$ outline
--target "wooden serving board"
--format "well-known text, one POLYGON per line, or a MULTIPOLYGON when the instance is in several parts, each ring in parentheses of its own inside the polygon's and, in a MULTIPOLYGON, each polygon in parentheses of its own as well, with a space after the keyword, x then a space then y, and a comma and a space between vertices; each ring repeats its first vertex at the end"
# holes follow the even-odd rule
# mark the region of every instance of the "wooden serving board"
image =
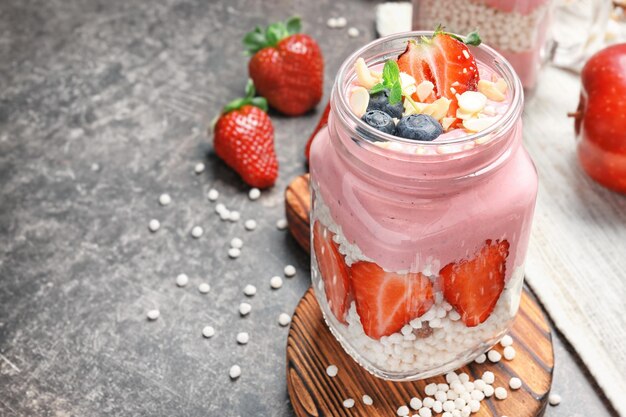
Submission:
MULTIPOLYGON (((287 380, 290 399, 297 416, 357 416, 384 417, 395 416, 399 406, 408 404, 412 397, 424 398, 426 384, 445 382, 445 378, 440 376, 418 381, 404 382, 393 382, 374 377, 356 363, 342 348, 327 327, 312 289, 309 289, 299 303, 293 316, 287 343, 287 380), (338 375, 332 379, 325 373, 328 365, 336 365, 339 369, 338 375), (343 401, 349 398, 355 399, 355 406, 349 409, 343 407, 343 401), (373 398, 373 406, 363 405, 362 396, 366 394, 373 398)), ((508 390, 508 399, 498 401, 494 396, 481 402, 481 409, 473 417, 532 417, 541 416, 545 409, 551 385, 554 360, 550 328, 541 309, 532 295, 525 289, 523 293, 519 311, 509 334, 513 337, 516 356, 513 361, 502 360, 498 363, 471 364, 456 371, 469 373, 471 379, 480 378, 484 371, 492 371, 495 375, 494 387, 502 386, 508 390), (511 390, 508 385, 512 376, 518 376, 524 384, 519 390, 511 390)), ((303 248, 309 251, 309 222, 310 194, 308 186, 308 174, 295 179, 286 190, 286 211, 291 233, 303 248)), ((499 345, 494 348, 503 353, 499 345)), ((410 415, 418 413, 412 410, 410 415)))

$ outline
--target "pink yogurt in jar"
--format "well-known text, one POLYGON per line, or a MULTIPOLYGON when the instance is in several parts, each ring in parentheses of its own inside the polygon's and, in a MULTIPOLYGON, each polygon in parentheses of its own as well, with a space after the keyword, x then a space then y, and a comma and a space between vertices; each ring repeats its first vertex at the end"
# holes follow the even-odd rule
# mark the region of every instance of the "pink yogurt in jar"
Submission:
POLYGON ((481 78, 502 77, 508 85, 507 99, 497 104, 498 121, 484 131, 472 134, 460 128, 450 130, 431 142, 412 141, 383 133, 367 125, 351 111, 348 98, 355 82, 354 63, 361 56, 371 68, 403 53, 407 40, 433 32, 414 32, 395 35, 375 41, 359 50, 344 62, 334 83, 328 127, 319 132, 311 147, 310 162, 312 198, 312 277, 314 289, 328 325, 343 347, 357 362, 376 376, 396 380, 420 379, 456 369, 488 350, 508 329, 518 309, 523 284, 524 264, 537 191, 537 176, 533 163, 522 145, 522 123, 523 91, 521 82, 507 61, 490 47, 469 47, 477 62, 481 78))

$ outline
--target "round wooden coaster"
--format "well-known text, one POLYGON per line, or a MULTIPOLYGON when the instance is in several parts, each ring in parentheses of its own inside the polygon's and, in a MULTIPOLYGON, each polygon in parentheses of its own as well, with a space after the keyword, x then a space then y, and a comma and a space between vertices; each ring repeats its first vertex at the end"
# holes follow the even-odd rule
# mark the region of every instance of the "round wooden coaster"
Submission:
MULTIPOLYGON (((406 405, 413 396, 425 398, 424 386, 432 382, 446 382, 443 376, 409 382, 389 382, 373 376, 357 364, 343 349, 326 326, 312 289, 309 289, 296 308, 290 329, 287 347, 287 373, 288 391, 294 409, 298 417, 311 416, 395 416, 399 406, 406 405), (325 373, 328 365, 336 365, 339 369, 338 375, 332 379, 325 373), (355 406, 349 409, 343 406, 343 401, 349 398, 355 399, 355 406), (373 400, 373 405, 367 406, 362 401, 362 395, 369 395, 373 400)), ((505 387, 508 392, 508 399, 498 400, 493 397, 483 400, 479 412, 471 416, 480 417, 530 417, 541 416, 545 409, 551 385, 554 360, 550 328, 541 309, 532 295, 525 289, 523 293, 518 314, 509 334, 513 337, 516 356, 513 361, 502 360, 498 363, 471 364, 456 371, 468 373, 472 379, 480 378, 485 371, 492 371, 495 376, 494 387, 505 387), (520 390, 509 389, 509 379, 515 375, 524 382, 520 390)), ((310 197, 307 174, 293 180, 285 192, 286 211, 290 231, 296 240, 305 250, 309 251, 309 223, 310 197)), ((503 353, 499 345, 494 348, 503 353)))

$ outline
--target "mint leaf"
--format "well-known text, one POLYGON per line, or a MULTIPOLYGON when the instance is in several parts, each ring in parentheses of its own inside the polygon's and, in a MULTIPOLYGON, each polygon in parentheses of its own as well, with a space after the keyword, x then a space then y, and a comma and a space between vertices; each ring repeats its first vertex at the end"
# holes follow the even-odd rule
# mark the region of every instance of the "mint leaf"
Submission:
POLYGON ((301 20, 299 16, 293 16, 286 20, 284 24, 289 35, 296 34, 294 33, 299 33, 301 30, 301 20))
POLYGON ((394 104, 400 102, 402 98, 402 90, 400 81, 399 79, 394 82, 390 88, 389 97, 389 102, 390 104, 394 104))
POLYGON ((468 34, 465 38, 464 43, 468 45, 477 46, 479 46, 482 42, 482 41, 477 31, 473 31, 468 34))
POLYGON ((400 75, 400 71, 397 62, 393 60, 388 60, 385 64, 383 70, 383 81, 386 87, 390 87, 397 81, 399 80, 400 75))
POLYGON ((385 86, 381 83, 377 83, 379 84, 374 85, 370 91, 370 94, 375 94, 384 90, 385 90, 385 86))

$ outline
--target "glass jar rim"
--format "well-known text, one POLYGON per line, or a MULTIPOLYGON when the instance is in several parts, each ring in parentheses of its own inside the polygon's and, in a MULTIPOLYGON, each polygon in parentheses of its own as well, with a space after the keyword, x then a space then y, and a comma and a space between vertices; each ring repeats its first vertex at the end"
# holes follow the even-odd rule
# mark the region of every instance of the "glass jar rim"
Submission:
POLYGON ((424 36, 431 36, 435 31, 413 31, 399 33, 380 38, 365 45, 349 56, 342 64, 338 72, 333 88, 331 101, 339 104, 339 115, 344 123, 348 121, 357 127, 368 135, 358 134, 358 138, 370 143, 376 142, 381 143, 402 143, 427 147, 454 144, 462 144, 467 142, 480 140, 491 135, 497 136, 499 132, 505 132, 513 125, 520 115, 523 109, 524 96, 522 83, 512 66, 502 55, 492 48, 482 43, 478 46, 472 46, 485 52, 493 61, 498 68, 512 90, 511 100, 505 113, 492 125, 480 132, 437 141, 423 141, 408 139, 385 133, 371 127, 354 114, 349 104, 344 85, 346 76, 350 70, 354 68, 356 60, 369 50, 384 43, 404 39, 409 40, 424 36))

